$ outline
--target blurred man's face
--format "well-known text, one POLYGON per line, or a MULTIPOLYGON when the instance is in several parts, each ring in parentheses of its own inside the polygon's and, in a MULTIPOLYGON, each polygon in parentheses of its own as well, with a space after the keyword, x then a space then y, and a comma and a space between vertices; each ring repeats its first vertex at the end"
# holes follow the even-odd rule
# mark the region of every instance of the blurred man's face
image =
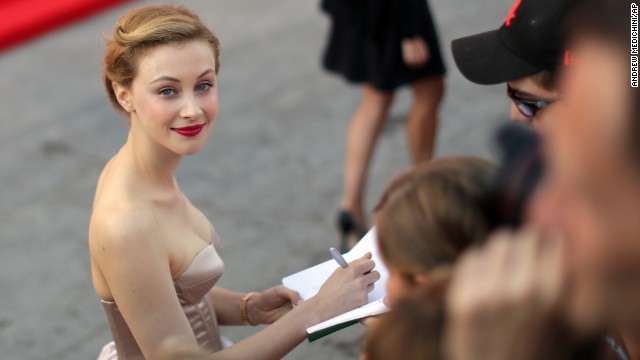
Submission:
POLYGON ((579 311, 606 301, 606 309, 619 311, 618 317, 640 322, 640 311, 636 310, 640 295, 640 215, 640 171, 629 150, 629 122, 631 103, 629 87, 628 60, 621 50, 601 40, 585 38, 575 43, 575 50, 579 63, 566 69, 561 87, 566 107, 560 119, 549 125, 547 136, 550 161, 551 183, 561 197, 558 220, 565 231, 569 266, 576 281, 578 302, 586 306, 573 306, 579 311))

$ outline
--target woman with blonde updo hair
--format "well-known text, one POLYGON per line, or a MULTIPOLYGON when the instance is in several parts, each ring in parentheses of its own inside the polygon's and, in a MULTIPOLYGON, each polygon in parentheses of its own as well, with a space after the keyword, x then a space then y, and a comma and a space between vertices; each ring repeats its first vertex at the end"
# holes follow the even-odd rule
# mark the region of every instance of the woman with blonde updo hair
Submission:
POLYGON ((197 153, 203 146, 212 128, 218 109, 217 75, 219 68, 219 42, 213 33, 192 13, 184 8, 165 5, 136 9, 120 18, 107 45, 104 61, 104 82, 109 99, 116 108, 128 117, 130 127, 127 140, 120 150, 106 165, 98 181, 89 231, 89 243, 94 287, 103 305, 114 341, 104 347, 99 359, 157 359, 167 338, 186 351, 213 353, 212 358, 250 359, 279 359, 305 339, 307 327, 366 303, 368 293, 379 276, 369 254, 356 261, 347 269, 337 269, 316 296, 300 303, 298 294, 280 285, 261 292, 239 293, 215 287, 225 267, 218 253, 220 241, 211 223, 182 193, 176 179, 176 170, 183 156, 197 153), (232 346, 223 342, 218 325, 243 325, 273 324, 258 333, 232 346))

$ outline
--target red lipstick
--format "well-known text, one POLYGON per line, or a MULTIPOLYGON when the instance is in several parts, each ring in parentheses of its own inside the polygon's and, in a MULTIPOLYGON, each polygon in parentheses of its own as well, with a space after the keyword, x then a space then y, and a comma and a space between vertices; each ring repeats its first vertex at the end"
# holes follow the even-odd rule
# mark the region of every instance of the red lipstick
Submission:
POLYGON ((205 124, 198 124, 200 125, 195 125, 177 128, 171 128, 172 130, 181 135, 187 137, 194 137, 198 135, 203 129, 205 124))

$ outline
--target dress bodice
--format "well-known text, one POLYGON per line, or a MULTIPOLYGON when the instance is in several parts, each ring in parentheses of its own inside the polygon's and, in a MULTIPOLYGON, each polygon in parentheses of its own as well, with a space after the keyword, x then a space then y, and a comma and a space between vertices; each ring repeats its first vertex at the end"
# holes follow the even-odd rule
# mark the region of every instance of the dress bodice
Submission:
MULTIPOLYGON (((215 285, 224 271, 224 264, 217 251, 220 242, 218 236, 212 228, 212 242, 197 253, 186 270, 173 281, 176 294, 184 312, 192 328, 200 348, 208 352, 216 352, 223 348, 217 320, 212 301, 207 294, 215 285)), ((101 300, 108 319, 110 329, 114 340, 117 357, 111 357, 119 360, 134 359, 144 359, 143 355, 115 302, 101 300)))

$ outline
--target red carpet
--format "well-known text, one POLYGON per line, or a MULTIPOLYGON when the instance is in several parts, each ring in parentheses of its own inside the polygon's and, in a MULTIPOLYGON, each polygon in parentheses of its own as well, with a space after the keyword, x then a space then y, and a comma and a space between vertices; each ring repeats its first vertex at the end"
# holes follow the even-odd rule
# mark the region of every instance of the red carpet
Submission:
POLYGON ((46 32, 91 15, 112 6, 130 0, 0 0, 0 51, 24 42, 46 32))

